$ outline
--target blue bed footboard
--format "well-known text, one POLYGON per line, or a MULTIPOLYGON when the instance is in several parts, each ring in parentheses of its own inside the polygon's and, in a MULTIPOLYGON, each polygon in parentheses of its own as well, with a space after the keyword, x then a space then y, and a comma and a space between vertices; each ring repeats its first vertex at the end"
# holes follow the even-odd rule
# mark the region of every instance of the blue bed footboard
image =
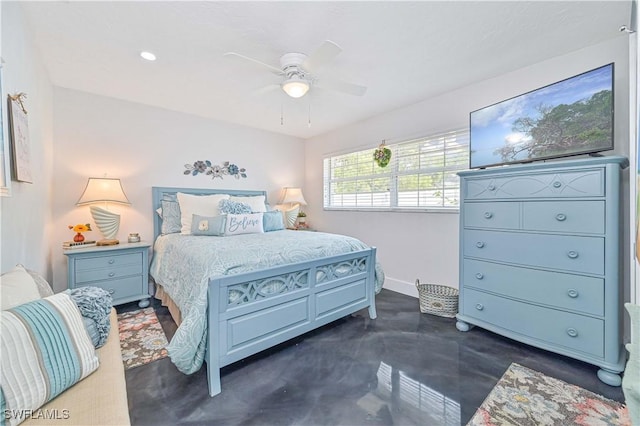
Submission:
POLYGON ((206 355, 209 392, 213 397, 221 392, 220 368, 329 323, 366 307, 371 318, 376 318, 375 299, 375 247, 365 250, 248 273, 214 278, 209 281, 208 296, 208 346, 206 355))

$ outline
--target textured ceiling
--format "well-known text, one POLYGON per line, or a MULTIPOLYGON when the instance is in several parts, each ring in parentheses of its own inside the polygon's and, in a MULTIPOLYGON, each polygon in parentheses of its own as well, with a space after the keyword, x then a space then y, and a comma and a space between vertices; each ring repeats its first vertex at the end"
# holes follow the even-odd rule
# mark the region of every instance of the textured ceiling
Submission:
POLYGON ((631 1, 519 1, 323 2, 24 2, 23 6, 52 81, 54 85, 155 106, 295 136, 307 138, 479 81, 612 38, 624 36, 617 29, 629 21, 631 1), (341 45, 343 52, 318 75, 368 86, 366 95, 359 97, 313 87, 307 96, 296 100, 286 97, 281 90, 259 90, 266 86, 280 83, 279 78, 259 67, 222 56, 231 50, 278 67, 280 55, 290 52, 312 53, 326 39, 341 45), (141 50, 153 51, 159 59, 154 62, 143 61, 139 56, 141 50), (307 126, 310 107, 312 125, 307 126), (281 109, 285 120, 281 125, 281 109))

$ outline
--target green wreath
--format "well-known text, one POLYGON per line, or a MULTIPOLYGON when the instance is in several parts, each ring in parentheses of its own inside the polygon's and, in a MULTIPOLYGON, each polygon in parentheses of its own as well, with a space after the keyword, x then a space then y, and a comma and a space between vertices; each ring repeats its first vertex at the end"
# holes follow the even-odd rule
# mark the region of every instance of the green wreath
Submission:
POLYGON ((373 157, 374 155, 374 160, 378 165, 378 166, 382 168, 386 167, 389 163, 391 158, 392 153, 390 149, 386 147, 384 141, 374 152, 373 157))

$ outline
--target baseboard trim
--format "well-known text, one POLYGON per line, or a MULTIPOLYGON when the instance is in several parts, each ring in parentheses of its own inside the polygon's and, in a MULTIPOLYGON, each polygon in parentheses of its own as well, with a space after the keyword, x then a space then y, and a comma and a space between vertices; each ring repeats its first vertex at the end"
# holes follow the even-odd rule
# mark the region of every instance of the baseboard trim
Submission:
POLYGON ((404 282, 387 276, 384 283, 383 288, 403 294, 413 297, 418 298, 419 296, 417 289, 414 283, 404 282))

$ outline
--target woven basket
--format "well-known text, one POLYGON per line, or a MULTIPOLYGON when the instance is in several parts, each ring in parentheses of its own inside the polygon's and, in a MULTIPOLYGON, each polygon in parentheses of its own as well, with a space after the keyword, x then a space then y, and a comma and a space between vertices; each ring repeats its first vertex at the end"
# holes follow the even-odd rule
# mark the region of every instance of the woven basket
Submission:
POLYGON ((419 292, 420 312, 445 317, 455 317, 458 311, 458 303, 459 293, 458 289, 442 285, 432 284, 422 284, 416 279, 416 286, 419 292))

